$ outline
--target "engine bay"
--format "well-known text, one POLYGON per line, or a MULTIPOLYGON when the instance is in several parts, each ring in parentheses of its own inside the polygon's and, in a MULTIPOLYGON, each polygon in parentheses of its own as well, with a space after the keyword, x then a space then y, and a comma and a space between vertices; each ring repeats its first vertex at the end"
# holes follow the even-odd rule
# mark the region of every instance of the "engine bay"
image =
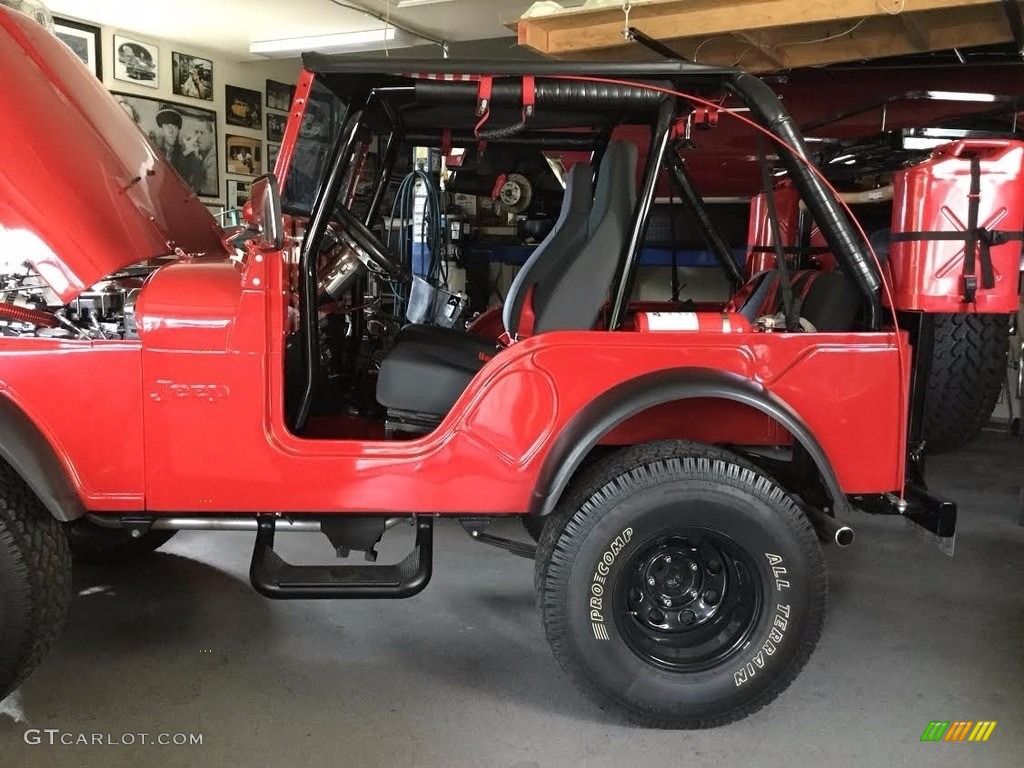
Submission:
POLYGON ((160 266, 144 264, 130 266, 111 275, 81 293, 66 305, 27 262, 19 268, 0 275, 0 335, 7 337, 74 338, 93 340, 124 340, 139 339, 135 317, 135 304, 145 279, 160 266))

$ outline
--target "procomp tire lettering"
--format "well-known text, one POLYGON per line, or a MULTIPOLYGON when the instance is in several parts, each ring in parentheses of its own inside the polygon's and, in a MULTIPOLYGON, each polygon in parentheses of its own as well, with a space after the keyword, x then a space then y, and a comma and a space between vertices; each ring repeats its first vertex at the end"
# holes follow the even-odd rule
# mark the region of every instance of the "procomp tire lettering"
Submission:
POLYGON ((607 630, 603 603, 607 579, 611 568, 620 553, 632 538, 633 532, 632 527, 627 527, 617 536, 613 539, 608 548, 599 559, 590 583, 589 598, 589 614, 595 639, 602 640, 610 640, 607 630))

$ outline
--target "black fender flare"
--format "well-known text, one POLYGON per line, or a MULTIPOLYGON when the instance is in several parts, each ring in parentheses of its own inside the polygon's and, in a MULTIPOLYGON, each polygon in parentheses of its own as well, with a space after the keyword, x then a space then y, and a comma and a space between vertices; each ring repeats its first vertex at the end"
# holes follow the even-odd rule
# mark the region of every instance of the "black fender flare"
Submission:
POLYGON ((86 515, 86 510, 71 481, 64 466, 49 443, 29 417, 8 397, 0 395, 0 458, 13 468, 26 483, 53 517, 62 522, 69 522, 86 515))
POLYGON ((671 401, 698 398, 718 398, 738 402, 763 412, 781 424, 807 452, 820 473, 836 512, 845 511, 848 503, 829 459, 820 443, 798 414, 785 402, 756 382, 734 373, 704 368, 681 368, 654 372, 629 380, 610 389, 586 405, 569 421, 555 440, 543 463, 530 505, 530 514, 544 516, 552 511, 576 471, 586 456, 610 430, 648 408, 671 401))

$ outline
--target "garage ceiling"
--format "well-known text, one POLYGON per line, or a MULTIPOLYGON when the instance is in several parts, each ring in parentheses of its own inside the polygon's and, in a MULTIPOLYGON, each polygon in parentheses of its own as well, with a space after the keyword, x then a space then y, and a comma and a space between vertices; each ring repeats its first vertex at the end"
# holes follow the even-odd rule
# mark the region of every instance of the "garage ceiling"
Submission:
MULTIPOLYGON (((1000 0, 632 0, 628 24, 648 36, 661 41, 686 58, 704 63, 741 67, 751 71, 768 71, 1001 43, 1011 40, 1015 17, 1019 20, 1019 3, 1000 0)), ((625 3, 607 1, 551 13, 533 15, 518 22, 519 43, 547 56, 594 59, 653 58, 654 54, 624 39, 625 3)))
MULTIPOLYGON (((229 53, 241 60, 258 58, 248 53, 251 41, 380 29, 383 24, 370 16, 344 8, 331 0, 259 0, 176 0, 172 2, 109 0, 44 0, 55 14, 115 27, 145 37, 154 37, 188 42, 191 46, 229 53)), ((397 0, 352 0, 352 4, 359 4, 385 15, 390 11, 392 18, 420 31, 453 41, 500 37, 510 34, 507 25, 519 17, 531 4, 530 0, 443 0, 399 8, 397 0)))

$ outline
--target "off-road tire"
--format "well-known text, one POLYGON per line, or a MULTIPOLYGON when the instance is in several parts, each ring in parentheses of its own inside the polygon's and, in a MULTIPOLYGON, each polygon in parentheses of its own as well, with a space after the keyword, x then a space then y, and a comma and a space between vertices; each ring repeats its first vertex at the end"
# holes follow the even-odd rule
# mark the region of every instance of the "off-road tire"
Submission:
POLYGON ((934 350, 926 398, 923 428, 928 453, 948 452, 964 446, 976 437, 991 415, 1006 377, 1006 366, 1009 342, 1009 316, 1002 314, 937 314, 934 321, 934 350))
POLYGON ((535 572, 535 589, 543 626, 556 658, 571 681, 604 711, 641 725, 668 728, 706 728, 738 720, 765 706, 787 688, 807 661, 820 636, 826 612, 827 579, 819 542, 808 520, 790 495, 752 464, 723 450, 685 441, 664 441, 625 448, 592 466, 572 484, 552 514, 539 543, 535 572), (749 553, 751 566, 734 584, 743 583, 763 596, 748 620, 749 629, 721 652, 693 668, 666 669, 635 651, 628 638, 640 622, 639 612, 617 611, 614 599, 622 585, 634 583, 645 549, 679 525, 728 540, 749 553), (598 593, 608 597, 609 603, 591 600, 598 593))
POLYGON ((168 541, 178 531, 170 530, 151 530, 133 538, 129 530, 120 528, 105 528, 85 519, 80 519, 65 525, 67 539, 72 557, 75 562, 89 564, 113 564, 125 562, 154 551, 168 541))
POLYGON ((0 701, 14 691, 40 662, 61 630, 72 598, 70 557, 65 536, 60 523, 52 517, 16 472, 0 460, 0 701))

